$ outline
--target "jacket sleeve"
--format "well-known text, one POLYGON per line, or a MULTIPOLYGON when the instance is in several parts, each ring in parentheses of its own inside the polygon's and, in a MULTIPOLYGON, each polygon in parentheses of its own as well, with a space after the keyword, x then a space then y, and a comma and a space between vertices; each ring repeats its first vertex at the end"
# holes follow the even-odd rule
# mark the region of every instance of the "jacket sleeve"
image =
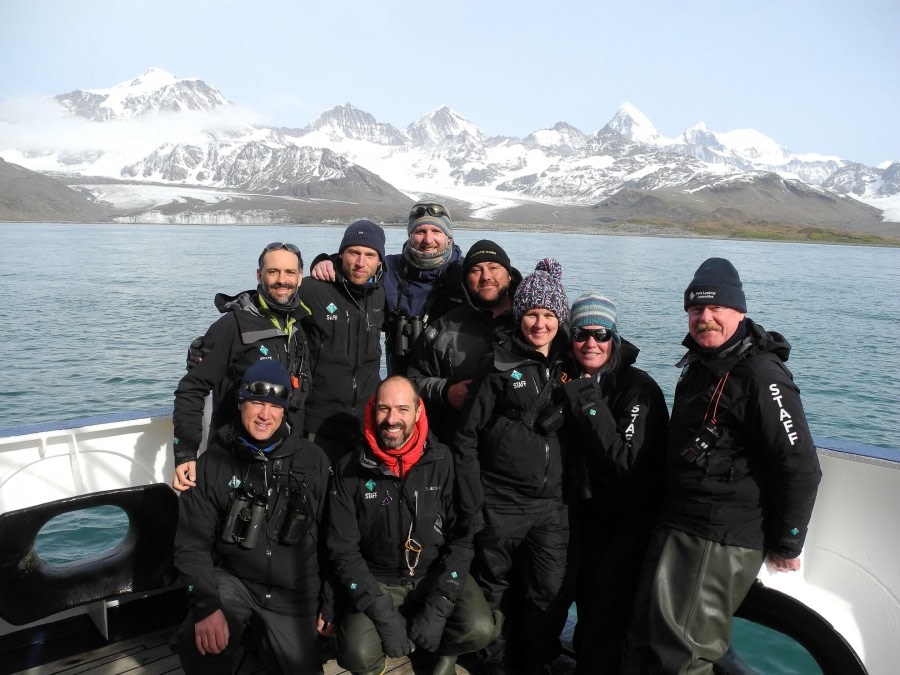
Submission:
POLYGON ((173 445, 176 466, 187 461, 196 460, 202 436, 204 402, 207 395, 219 385, 226 376, 231 359, 232 342, 234 338, 234 319, 230 312, 212 324, 203 338, 204 347, 209 350, 202 361, 189 370, 182 378, 175 391, 173 419, 175 441, 173 445))
POLYGON ((446 480, 442 488, 443 511, 446 517, 445 528, 445 542, 441 567, 435 581, 435 585, 431 592, 436 593, 448 599, 451 603, 455 602, 462 585, 469 573, 470 566, 474 555, 474 524, 472 519, 464 517, 457 509, 457 498, 454 492, 456 482, 455 469, 450 461, 446 480))
POLYGON ((821 476, 821 472, 814 442, 810 433, 798 390, 789 372, 775 357, 756 360, 761 362, 751 394, 756 413, 751 422, 757 431, 757 441, 765 456, 773 496, 768 505, 769 511, 766 547, 787 558, 798 557, 803 547, 821 476))
POLYGON ((339 461, 338 470, 333 478, 328 505, 329 516, 328 520, 327 547, 337 580, 355 610, 361 612, 366 612, 383 594, 374 576, 370 571, 360 549, 361 537, 353 493, 357 482, 353 476, 340 476, 340 468, 344 463, 339 461))
POLYGON ((630 386, 618 396, 613 397, 604 393, 602 389, 603 383, 598 384, 591 378, 580 378, 566 383, 563 388, 567 397, 571 414, 580 432, 587 460, 594 469, 622 476, 632 470, 645 447, 664 443, 668 419, 668 412, 663 394, 657 384, 651 379, 630 386), (615 398, 614 410, 607 403, 615 398))
POLYGON ((219 522, 228 504, 225 493, 217 494, 213 488, 218 482, 211 472, 207 454, 198 461, 197 486, 179 495, 178 523, 175 538, 174 561, 187 592, 189 609, 195 623, 221 608, 216 578, 214 574, 214 553, 219 522))
POLYGON ((436 411, 448 405, 445 399, 445 390, 449 383, 448 378, 442 376, 440 362, 444 355, 438 352, 435 345, 439 332, 439 326, 431 324, 427 327, 415 342, 411 354, 407 372, 407 376, 413 381, 425 403, 427 411, 436 411))
POLYGON ((482 523, 481 514, 484 502, 484 495, 479 457, 479 443, 480 433, 490 422, 497 402, 496 379, 490 373, 471 389, 462 413, 462 423, 455 435, 453 445, 456 473, 456 494, 458 511, 461 517, 474 521, 468 526, 478 529, 482 523))

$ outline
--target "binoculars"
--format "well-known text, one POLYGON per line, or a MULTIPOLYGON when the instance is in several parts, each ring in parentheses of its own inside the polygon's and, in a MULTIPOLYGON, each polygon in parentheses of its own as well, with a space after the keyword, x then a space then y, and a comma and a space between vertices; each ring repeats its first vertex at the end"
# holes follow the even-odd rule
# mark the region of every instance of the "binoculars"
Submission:
POLYGON ((267 499, 264 495, 256 495, 253 490, 246 491, 242 490, 235 493, 233 501, 227 513, 221 536, 221 540, 227 543, 236 543, 242 547, 248 549, 254 548, 257 543, 260 529, 265 529, 265 519, 267 499))
POLYGON ((409 317, 408 316, 396 314, 393 321, 394 326, 390 348, 391 353, 395 356, 407 356, 413 344, 424 328, 424 322, 422 318, 417 316, 409 317))

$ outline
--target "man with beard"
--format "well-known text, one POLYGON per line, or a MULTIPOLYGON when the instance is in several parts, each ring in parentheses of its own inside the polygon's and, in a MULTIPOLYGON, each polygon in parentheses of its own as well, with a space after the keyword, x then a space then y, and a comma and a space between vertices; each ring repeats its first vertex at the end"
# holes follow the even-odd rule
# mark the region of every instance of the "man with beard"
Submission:
POLYGON ((413 347, 408 373, 419 389, 428 409, 432 430, 441 442, 450 443, 459 424, 461 410, 473 379, 490 368, 494 345, 506 343, 516 324, 511 309, 513 296, 522 276, 510 263, 509 257, 499 245, 489 240, 479 240, 468 250, 463 262, 463 277, 465 301, 430 324, 413 347))
POLYGON ((381 227, 368 220, 359 220, 347 227, 334 261, 337 277, 332 283, 307 278, 298 294, 311 314, 302 320, 309 340, 312 368, 312 388, 305 404, 304 430, 308 438, 324 449, 333 463, 356 445, 361 437, 361 426, 364 408, 379 383, 381 356, 380 333, 384 315, 384 290, 379 283, 384 255, 385 234, 381 227))
POLYGON ((209 436, 229 421, 234 421, 236 409, 233 404, 243 373, 256 361, 275 358, 288 370, 293 391, 287 419, 296 430, 302 429, 302 408, 309 385, 309 353, 306 336, 300 322, 309 313, 297 296, 302 277, 303 262, 299 248, 290 243, 274 242, 264 248, 258 259, 257 289, 245 291, 235 296, 217 294, 214 303, 223 316, 213 323, 202 338, 202 358, 193 363, 189 354, 189 369, 176 387, 173 418, 175 471, 173 487, 180 492, 194 486, 196 461, 202 436, 204 398, 212 391, 213 407, 209 436))
POLYGON ((786 365, 791 346, 781 334, 767 331, 745 316, 747 305, 738 272, 727 259, 711 258, 701 264, 684 294, 684 308, 688 315, 689 332, 682 344, 689 350, 677 365, 683 368, 676 387, 669 427, 665 472, 666 488, 657 527, 652 533, 625 648, 623 673, 712 674, 715 662, 729 649, 733 616, 750 589, 764 560, 774 572, 799 570, 801 553, 821 476, 817 455, 797 388, 786 365))
POLYGON ((472 532, 464 529, 457 513, 454 494, 454 463, 449 449, 430 434, 425 410, 411 380, 395 375, 382 382, 367 406, 363 439, 357 452, 346 454, 335 467, 329 503, 327 546, 334 569, 347 604, 347 611, 337 619, 337 663, 352 672, 376 675, 384 671, 385 657, 401 657, 418 648, 435 654, 430 673, 437 675, 454 674, 457 655, 480 650, 494 638, 499 628, 476 583, 468 574, 473 555, 472 532))
MULTIPOLYGON (((407 374, 410 351, 417 337, 428 323, 462 302, 459 259, 462 253, 453 241, 453 226, 449 213, 440 203, 424 201, 415 204, 410 210, 407 227, 408 236, 401 253, 388 255, 385 260, 382 282, 386 296, 386 326, 387 374, 407 374)), ((329 281, 335 280, 334 266, 326 256, 319 255, 313 262, 311 273, 313 278, 329 281)))

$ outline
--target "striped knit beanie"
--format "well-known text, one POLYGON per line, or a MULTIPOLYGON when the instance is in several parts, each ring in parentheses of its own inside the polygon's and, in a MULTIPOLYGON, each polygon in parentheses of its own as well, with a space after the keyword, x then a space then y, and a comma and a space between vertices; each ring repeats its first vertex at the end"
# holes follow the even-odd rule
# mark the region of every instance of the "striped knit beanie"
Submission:
POLYGON ((562 268, 559 262, 550 258, 545 258, 538 262, 533 272, 522 280, 515 293, 513 304, 513 311, 517 322, 521 320, 522 315, 530 309, 539 308, 549 309, 555 314, 560 324, 565 324, 568 318, 568 302, 565 290, 561 282, 562 268))
POLYGON ((414 217, 412 213, 417 211, 417 207, 421 205, 429 205, 429 202, 421 202, 414 206, 408 219, 408 235, 411 235, 415 229, 421 225, 432 225, 439 228, 448 238, 453 239, 453 225, 448 212, 441 206, 437 205, 443 213, 442 215, 433 215, 427 211, 418 217, 414 217))
POLYGON ((617 333, 616 316, 616 305, 610 300, 597 294, 588 293, 581 296, 574 301, 571 311, 571 324, 572 328, 587 326, 601 326, 617 333))

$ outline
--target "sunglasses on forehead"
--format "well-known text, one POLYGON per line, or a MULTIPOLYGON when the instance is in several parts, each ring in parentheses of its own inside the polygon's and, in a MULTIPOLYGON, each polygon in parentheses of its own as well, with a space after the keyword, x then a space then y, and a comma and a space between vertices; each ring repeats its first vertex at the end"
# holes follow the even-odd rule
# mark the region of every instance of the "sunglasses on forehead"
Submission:
POLYGON ((581 327, 576 327, 573 332, 573 340, 576 342, 584 342, 592 337, 598 343, 609 341, 613 337, 613 332, 603 327, 593 329, 589 329, 581 327))
POLYGON ((414 204, 410 212, 410 218, 416 219, 422 217, 427 214, 435 217, 446 216, 449 218, 449 213, 442 205, 433 203, 414 204))
POLYGON ((265 396, 271 393, 277 398, 288 401, 290 397, 290 391, 287 386, 261 381, 257 381, 250 383, 244 383, 241 388, 247 391, 252 395, 257 396, 265 396))
POLYGON ((272 242, 265 247, 259 257, 258 265, 262 269, 263 260, 266 254, 271 251, 282 250, 286 250, 298 256, 298 258, 301 271, 303 267, 302 255, 299 248, 293 244, 285 242, 272 242))

